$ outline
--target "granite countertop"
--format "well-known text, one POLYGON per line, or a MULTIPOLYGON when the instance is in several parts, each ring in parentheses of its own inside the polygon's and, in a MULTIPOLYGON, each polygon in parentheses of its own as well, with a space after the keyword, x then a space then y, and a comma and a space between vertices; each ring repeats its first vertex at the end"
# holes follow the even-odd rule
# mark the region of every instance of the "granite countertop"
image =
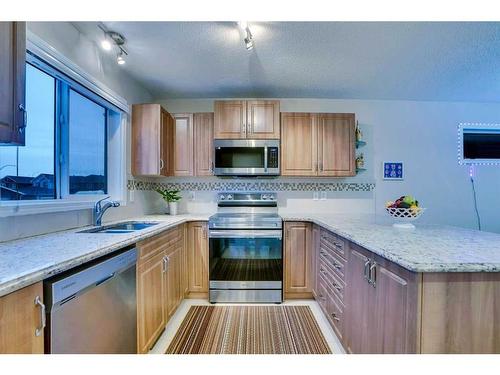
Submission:
POLYGON ((76 233, 93 227, 84 227, 0 243, 0 296, 4 295, 32 284, 54 275, 125 247, 170 228, 188 221, 208 220, 209 215, 180 215, 176 216, 160 215, 148 215, 148 216, 129 218, 118 221, 159 221, 157 225, 135 232, 121 234, 89 233, 76 233))
MULTIPOLYGON (((500 234, 491 233, 455 227, 426 225, 417 222, 415 230, 402 230, 393 228, 390 220, 372 215, 362 215, 290 214, 286 213, 281 215, 285 220, 311 221, 381 256, 415 272, 500 272, 500 234)), ((137 242, 174 226, 188 221, 207 220, 210 215, 179 215, 174 217, 166 215, 152 215, 120 220, 158 221, 159 224, 140 231, 123 234, 76 233, 92 227, 79 228, 12 241, 0 243, 0 296, 4 295, 137 242)))
POLYGON ((420 272, 500 272, 500 234, 450 226, 421 224, 417 221, 413 230, 393 228, 391 218, 372 215, 359 215, 355 216, 345 215, 303 214, 282 214, 283 220, 311 221, 381 256, 398 264, 411 271, 420 272))

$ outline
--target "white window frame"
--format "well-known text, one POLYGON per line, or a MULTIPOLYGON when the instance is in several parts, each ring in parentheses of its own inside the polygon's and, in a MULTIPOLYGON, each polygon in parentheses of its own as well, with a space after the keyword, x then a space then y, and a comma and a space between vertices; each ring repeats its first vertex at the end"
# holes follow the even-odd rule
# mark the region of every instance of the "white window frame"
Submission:
MULTIPOLYGON (((27 50, 35 55, 65 75, 77 84, 92 92, 117 108, 118 117, 108 110, 107 127, 107 194, 67 195, 58 199, 22 201, 0 201, 0 217, 79 210, 92 208, 96 200, 109 196, 123 205, 127 204, 127 192, 126 183, 127 179, 126 152, 126 131, 130 112, 130 108, 126 100, 114 92, 105 85, 94 78, 43 40, 28 30, 27 35, 27 50)), ((56 157, 60 153, 56 151, 56 157)))

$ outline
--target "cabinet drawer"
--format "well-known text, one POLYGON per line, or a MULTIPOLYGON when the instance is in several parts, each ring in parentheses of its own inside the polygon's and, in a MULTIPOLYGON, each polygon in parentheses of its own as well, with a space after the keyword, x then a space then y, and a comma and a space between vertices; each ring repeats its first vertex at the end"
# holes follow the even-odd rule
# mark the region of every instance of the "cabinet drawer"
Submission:
POLYGON ((168 248, 169 248, 175 243, 182 240, 182 226, 179 225, 173 228, 167 230, 158 235, 145 240, 138 243, 137 246, 139 250, 139 255, 138 262, 141 263, 149 259, 159 253, 164 252, 162 251, 168 252, 168 248))
POLYGON ((345 305, 345 283, 339 278, 335 274, 335 273, 324 261, 320 260, 319 266, 319 270, 320 278, 323 278, 326 286, 330 288, 339 300, 345 305))
POLYGON ((327 316, 338 337, 342 340, 344 335, 344 324, 345 326, 344 317, 344 313, 343 315, 344 309, 342 303, 336 298, 334 294, 330 294, 330 295, 327 299, 327 316))
POLYGON ((334 273, 341 281, 345 283, 345 274, 346 262, 341 256, 334 252, 329 252, 320 248, 320 261, 324 261, 334 272, 334 273))
POLYGON ((335 252, 339 255, 344 259, 347 259, 346 252, 347 251, 346 246, 346 241, 340 237, 326 230, 322 229, 321 232, 321 248, 327 251, 335 252))

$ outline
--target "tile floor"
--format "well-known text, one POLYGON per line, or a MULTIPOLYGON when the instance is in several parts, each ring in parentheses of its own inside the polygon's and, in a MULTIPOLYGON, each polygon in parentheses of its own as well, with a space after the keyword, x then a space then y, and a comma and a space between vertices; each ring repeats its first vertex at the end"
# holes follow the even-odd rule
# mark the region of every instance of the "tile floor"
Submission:
MULTIPOLYGON (((167 325, 165 330, 158 340, 157 342, 150 352, 150 354, 164 354, 176 332, 180 326, 189 309, 193 305, 210 305, 208 301, 200 299, 184 299, 176 312, 167 325)), ((343 354, 345 352, 342 346, 326 318, 322 312, 317 302, 313 300, 295 300, 285 302, 284 305, 306 305, 310 307, 328 344, 333 354, 343 354)), ((225 304, 217 304, 221 306, 225 304)))

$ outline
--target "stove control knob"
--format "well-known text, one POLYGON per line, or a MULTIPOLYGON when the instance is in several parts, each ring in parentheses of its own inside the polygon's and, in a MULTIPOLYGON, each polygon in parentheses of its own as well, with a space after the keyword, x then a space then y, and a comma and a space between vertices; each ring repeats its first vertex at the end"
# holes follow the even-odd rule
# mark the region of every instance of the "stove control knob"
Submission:
POLYGON ((275 200, 275 196, 271 194, 268 196, 269 201, 270 200, 275 200))
POLYGON ((223 194, 219 196, 219 199, 222 201, 226 199, 225 194, 224 196, 223 194))
POLYGON ((228 194, 227 196, 227 200, 233 200, 233 195, 232 194, 228 194))

